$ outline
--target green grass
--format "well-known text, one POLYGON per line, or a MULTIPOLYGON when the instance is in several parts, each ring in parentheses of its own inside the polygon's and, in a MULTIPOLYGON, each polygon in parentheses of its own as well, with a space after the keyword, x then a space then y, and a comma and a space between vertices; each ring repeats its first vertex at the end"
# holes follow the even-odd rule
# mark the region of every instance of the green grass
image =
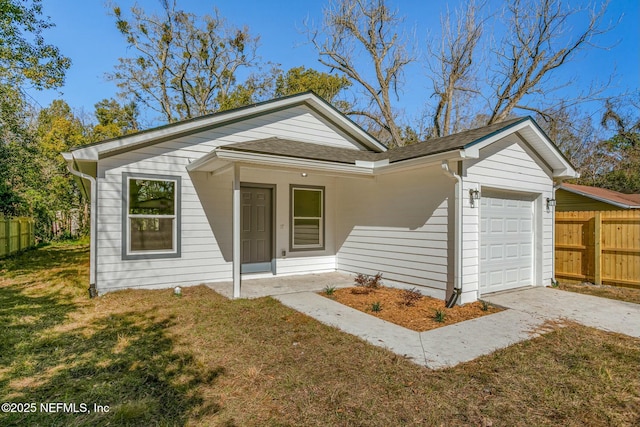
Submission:
POLYGON ((6 402, 68 402, 109 405, 109 413, 73 414, 0 414, 0 425, 204 425, 242 426, 285 425, 380 425, 564 425, 637 425, 640 420, 639 340, 573 324, 468 363, 440 371, 428 370, 287 308, 271 298, 229 301, 203 286, 183 289, 183 297, 174 298, 172 290, 115 292, 93 300, 87 298, 88 252, 85 245, 55 244, 0 262, 0 394, 6 402))

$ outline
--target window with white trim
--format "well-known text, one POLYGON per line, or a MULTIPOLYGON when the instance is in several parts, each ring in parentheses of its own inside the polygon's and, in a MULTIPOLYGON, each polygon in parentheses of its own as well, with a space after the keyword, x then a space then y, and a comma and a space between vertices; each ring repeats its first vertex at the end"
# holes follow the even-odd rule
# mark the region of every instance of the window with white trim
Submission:
POLYGON ((126 176, 125 186, 126 190, 126 230, 125 255, 153 257, 175 256, 179 254, 179 242, 178 223, 180 182, 178 178, 153 177, 149 175, 139 176, 126 176))
POLYGON ((324 249, 324 187, 291 186, 291 250, 318 249, 324 249))

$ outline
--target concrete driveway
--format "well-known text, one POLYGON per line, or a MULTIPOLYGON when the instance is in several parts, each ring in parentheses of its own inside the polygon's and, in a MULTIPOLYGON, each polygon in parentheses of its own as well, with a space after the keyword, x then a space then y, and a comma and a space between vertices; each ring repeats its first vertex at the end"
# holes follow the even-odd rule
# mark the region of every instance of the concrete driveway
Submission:
POLYGON ((571 320, 592 327, 640 338, 640 305, 548 288, 536 287, 500 293, 482 298, 493 304, 504 307, 505 311, 421 333, 410 330, 369 315, 308 291, 284 294, 273 296, 284 304, 327 324, 359 337, 374 345, 384 347, 421 365, 434 369, 454 366, 516 343, 533 338, 550 330, 544 325, 549 321, 571 320))
POLYGON ((550 319, 568 319, 587 326, 640 338, 640 305, 632 303, 603 298, 550 288, 536 287, 524 290, 520 290, 496 294, 483 298, 487 302, 514 310, 544 317, 550 319))

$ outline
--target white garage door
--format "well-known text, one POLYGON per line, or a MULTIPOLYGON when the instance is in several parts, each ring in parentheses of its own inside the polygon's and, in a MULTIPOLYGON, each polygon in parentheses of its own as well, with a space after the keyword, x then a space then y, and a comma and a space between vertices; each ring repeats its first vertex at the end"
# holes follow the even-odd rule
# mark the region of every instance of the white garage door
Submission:
POLYGON ((520 197, 516 195, 492 193, 487 194, 483 191, 480 203, 480 293, 486 293, 532 285, 533 259, 533 202, 525 196, 520 197))

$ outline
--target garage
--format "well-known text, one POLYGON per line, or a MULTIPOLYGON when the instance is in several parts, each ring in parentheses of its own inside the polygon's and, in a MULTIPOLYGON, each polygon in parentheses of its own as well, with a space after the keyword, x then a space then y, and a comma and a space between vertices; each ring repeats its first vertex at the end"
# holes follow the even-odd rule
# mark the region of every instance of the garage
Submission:
POLYGON ((533 285, 533 217, 534 213, 532 196, 514 193, 501 193, 483 189, 480 206, 480 293, 482 294, 533 285))

